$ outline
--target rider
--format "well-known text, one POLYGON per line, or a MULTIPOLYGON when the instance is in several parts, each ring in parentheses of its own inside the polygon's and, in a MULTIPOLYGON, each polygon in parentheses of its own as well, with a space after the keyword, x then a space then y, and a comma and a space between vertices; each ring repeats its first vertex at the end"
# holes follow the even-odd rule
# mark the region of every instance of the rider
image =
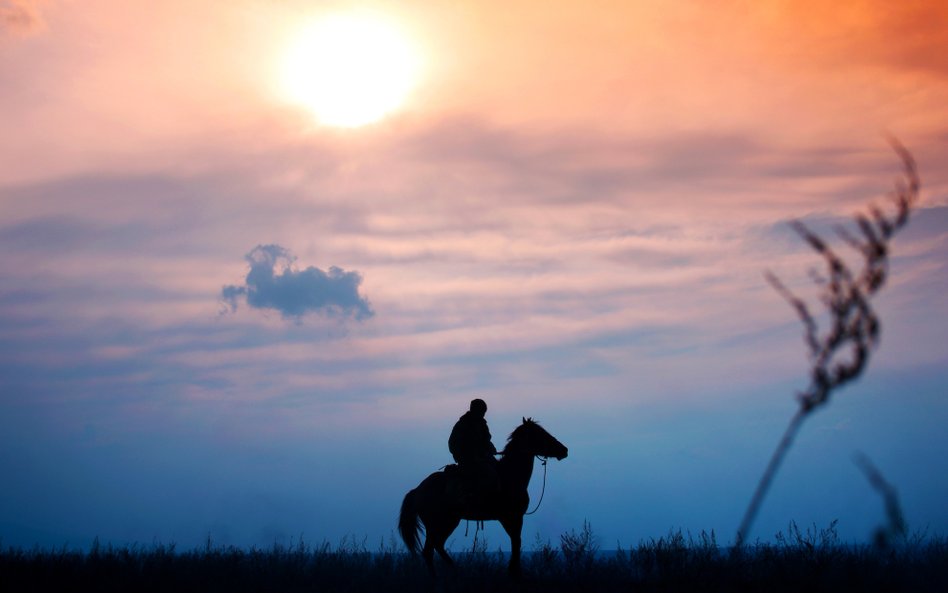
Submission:
POLYGON ((462 476, 470 487, 465 490, 479 494, 495 493, 499 490, 499 478, 495 468, 497 451, 491 440, 491 436, 485 416, 488 407, 482 399, 471 400, 469 411, 462 415, 454 426, 449 439, 449 449, 459 467, 462 476))

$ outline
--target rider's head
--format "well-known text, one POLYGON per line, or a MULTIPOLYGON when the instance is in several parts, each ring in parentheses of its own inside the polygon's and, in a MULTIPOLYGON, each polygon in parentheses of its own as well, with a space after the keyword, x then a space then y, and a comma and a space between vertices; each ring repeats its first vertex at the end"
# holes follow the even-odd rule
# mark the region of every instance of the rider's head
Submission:
POLYGON ((485 402, 480 399, 475 399, 471 401, 470 407, 470 411, 482 417, 486 414, 487 410, 487 406, 485 402))

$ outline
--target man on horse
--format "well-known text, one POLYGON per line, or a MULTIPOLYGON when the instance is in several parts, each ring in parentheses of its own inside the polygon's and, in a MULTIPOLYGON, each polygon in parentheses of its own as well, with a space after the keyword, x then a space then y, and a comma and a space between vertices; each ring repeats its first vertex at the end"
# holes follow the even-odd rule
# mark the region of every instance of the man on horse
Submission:
POLYGON ((454 426, 448 441, 450 451, 458 465, 467 499, 474 495, 478 498, 498 492, 500 488, 499 478, 495 467, 497 451, 491 440, 491 436, 485 416, 487 409, 486 403, 480 399, 471 400, 469 411, 462 415, 454 426))

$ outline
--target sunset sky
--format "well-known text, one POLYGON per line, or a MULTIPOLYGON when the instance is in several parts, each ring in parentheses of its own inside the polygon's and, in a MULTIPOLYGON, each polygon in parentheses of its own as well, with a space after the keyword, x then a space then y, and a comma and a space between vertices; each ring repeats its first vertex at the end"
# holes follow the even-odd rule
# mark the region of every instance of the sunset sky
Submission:
MULTIPOLYGON (((715 531, 721 544, 731 542, 754 487, 807 382, 807 356, 796 314, 763 278, 768 269, 812 300, 809 271, 821 262, 787 225, 798 218, 826 235, 890 192, 901 169, 886 134, 899 138, 916 157, 923 186, 921 203, 892 245, 891 278, 875 301, 883 336, 866 374, 806 421, 750 536, 768 541, 790 522, 823 528, 836 518, 843 539, 865 543, 885 518, 883 502, 852 459, 864 452, 896 488, 910 528, 948 536, 948 40, 948 4, 938 1, 510 1, 0 0, 0 545, 88 546, 94 537, 113 542, 249 545, 364 538, 372 549, 392 536, 403 494, 450 460, 446 437, 473 397, 483 398, 498 449, 524 416, 533 416, 571 450, 567 460, 550 462, 544 505, 524 523, 526 547, 589 523, 605 548, 632 545, 675 529, 715 531), (298 52, 334 17, 383 24, 400 44, 298 52), (395 94, 383 114, 331 121, 310 103, 348 83, 348 74, 370 81, 361 95, 395 94)), ((486 532, 490 548, 508 546, 495 525, 486 532)), ((348 91, 340 99, 347 109, 365 98, 348 91)), ((462 528, 453 535, 455 549, 471 545, 462 528)))

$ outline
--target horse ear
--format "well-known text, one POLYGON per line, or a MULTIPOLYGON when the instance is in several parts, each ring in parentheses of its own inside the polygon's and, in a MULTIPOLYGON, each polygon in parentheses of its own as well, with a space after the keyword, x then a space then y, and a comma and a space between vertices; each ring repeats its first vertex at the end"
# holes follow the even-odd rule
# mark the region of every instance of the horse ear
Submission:
POLYGON ((527 421, 526 417, 522 417, 523 424, 524 423, 528 422, 527 421))

